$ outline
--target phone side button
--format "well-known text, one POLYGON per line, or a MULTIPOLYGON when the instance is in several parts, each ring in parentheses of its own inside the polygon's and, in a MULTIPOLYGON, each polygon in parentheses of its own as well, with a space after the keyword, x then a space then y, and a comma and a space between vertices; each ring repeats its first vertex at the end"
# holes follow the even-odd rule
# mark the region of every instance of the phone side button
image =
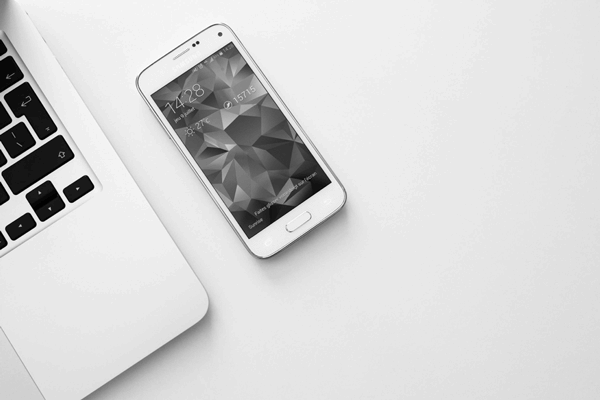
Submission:
POLYGON ((289 222, 286 226, 286 230, 291 233, 309 221, 312 217, 312 215, 308 212, 304 212, 304 213, 295 218, 289 222))

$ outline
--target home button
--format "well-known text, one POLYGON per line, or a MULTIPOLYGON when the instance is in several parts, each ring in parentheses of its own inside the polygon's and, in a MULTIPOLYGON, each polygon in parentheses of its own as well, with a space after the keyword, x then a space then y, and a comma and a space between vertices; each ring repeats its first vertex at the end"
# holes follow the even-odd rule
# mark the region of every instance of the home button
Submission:
POLYGON ((291 233, 303 225, 307 222, 312 218, 311 214, 308 212, 304 212, 304 213, 295 218, 289 222, 286 226, 286 230, 291 233))

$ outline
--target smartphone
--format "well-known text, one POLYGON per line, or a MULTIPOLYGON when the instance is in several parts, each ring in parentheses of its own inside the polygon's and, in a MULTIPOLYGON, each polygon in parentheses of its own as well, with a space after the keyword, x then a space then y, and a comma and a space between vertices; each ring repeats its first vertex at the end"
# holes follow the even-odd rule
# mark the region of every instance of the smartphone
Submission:
POLYGON ((344 188, 235 34, 226 24, 215 24, 197 34, 143 70, 137 78, 136 85, 141 95, 250 253, 260 258, 267 258, 277 253, 326 220, 342 208, 347 198, 344 188))

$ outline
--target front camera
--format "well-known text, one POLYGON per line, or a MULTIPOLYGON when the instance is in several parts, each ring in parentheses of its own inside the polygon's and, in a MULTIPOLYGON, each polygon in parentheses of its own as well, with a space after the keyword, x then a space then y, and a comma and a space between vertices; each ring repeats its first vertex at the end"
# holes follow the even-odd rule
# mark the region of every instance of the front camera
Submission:
POLYGON ((220 37, 223 35, 222 32, 219 32, 218 35, 220 37))

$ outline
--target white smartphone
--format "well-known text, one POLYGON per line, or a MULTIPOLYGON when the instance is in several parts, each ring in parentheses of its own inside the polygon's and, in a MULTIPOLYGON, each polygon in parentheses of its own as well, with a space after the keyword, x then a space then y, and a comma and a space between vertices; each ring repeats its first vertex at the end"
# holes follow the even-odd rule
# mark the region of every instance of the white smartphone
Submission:
POLYGON ((292 243, 340 210, 346 201, 346 193, 343 187, 235 34, 226 24, 215 24, 197 34, 143 70, 135 82, 139 92, 248 250, 260 259, 270 257, 292 243))

